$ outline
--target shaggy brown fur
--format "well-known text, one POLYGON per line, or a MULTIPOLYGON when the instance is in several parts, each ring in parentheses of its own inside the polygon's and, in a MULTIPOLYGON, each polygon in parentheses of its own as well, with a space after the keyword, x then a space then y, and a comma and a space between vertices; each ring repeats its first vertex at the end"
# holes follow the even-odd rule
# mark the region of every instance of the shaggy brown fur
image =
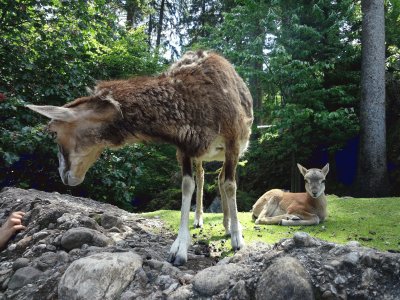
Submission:
MULTIPOLYGON (((219 181, 224 210, 224 224, 227 231, 231 233, 233 249, 238 249, 244 245, 239 222, 237 218, 235 172, 239 155, 245 151, 248 143, 253 116, 251 95, 245 84, 228 61, 214 53, 200 51, 187 53, 164 74, 157 77, 141 77, 125 80, 105 81, 98 84, 90 96, 80 98, 61 107, 45 106, 28 106, 32 109, 52 119, 48 128, 57 133, 57 142, 59 146, 60 176, 65 184, 76 185, 82 182, 87 171, 105 147, 119 147, 127 143, 149 141, 161 141, 175 144, 178 149, 178 160, 182 166, 182 208, 181 225, 177 239, 172 246, 170 260, 177 264, 181 264, 187 261, 187 249, 190 236, 187 224, 189 216, 190 200, 195 187, 192 172, 192 162, 196 162, 198 176, 204 176, 201 166, 202 160, 220 160, 224 162, 219 181)), ((200 188, 204 178, 197 180, 200 188)), ((198 201, 201 196, 198 192, 198 201)))
MULTIPOLYGON (((131 136, 139 137, 146 140, 159 140, 175 144, 182 152, 191 157, 198 157, 205 153, 212 142, 219 134, 228 140, 248 140, 253 117, 251 97, 246 86, 228 62, 221 57, 210 53, 201 63, 192 64, 188 67, 182 67, 182 63, 178 65, 173 65, 167 73, 158 77, 143 77, 124 80, 101 82, 96 86, 95 91, 101 95, 108 94, 118 103, 123 114, 123 118, 116 118, 102 130, 102 137, 118 146, 119 141, 123 142, 131 136)), ((91 97, 77 99, 64 107, 73 107, 79 105, 84 101, 93 101, 91 97)))

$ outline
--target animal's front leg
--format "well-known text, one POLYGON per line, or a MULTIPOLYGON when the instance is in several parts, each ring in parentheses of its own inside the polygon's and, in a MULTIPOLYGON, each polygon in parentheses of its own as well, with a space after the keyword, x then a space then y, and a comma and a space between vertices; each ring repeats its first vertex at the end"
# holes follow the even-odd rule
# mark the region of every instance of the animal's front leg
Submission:
POLYGON ((190 236, 189 227, 189 220, 190 206, 192 195, 194 191, 195 185, 193 178, 191 176, 185 175, 182 180, 182 197, 181 216, 181 220, 178 235, 171 247, 169 257, 169 261, 175 265, 184 265, 187 261, 187 251, 190 245, 191 240, 190 236))
POLYGON ((242 234, 242 229, 238 219, 237 205, 236 200, 236 196, 237 188, 235 180, 235 173, 238 160, 239 147, 235 140, 227 140, 226 145, 225 160, 223 168, 224 174, 224 181, 222 184, 226 197, 227 208, 230 215, 230 222, 231 243, 233 250, 238 250, 244 247, 244 240, 242 234))
POLYGON ((281 225, 287 226, 306 225, 315 225, 319 224, 320 220, 318 216, 304 211, 300 212, 299 211, 299 215, 288 215, 288 217, 284 219, 282 219, 281 225))

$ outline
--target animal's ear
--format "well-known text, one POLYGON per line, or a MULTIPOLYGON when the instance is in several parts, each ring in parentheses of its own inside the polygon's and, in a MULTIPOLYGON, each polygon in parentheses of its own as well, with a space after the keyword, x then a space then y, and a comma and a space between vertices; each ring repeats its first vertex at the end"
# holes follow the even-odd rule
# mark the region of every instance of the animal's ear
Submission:
POLYGON ((63 121, 68 122, 72 122, 76 120, 77 120, 77 114, 72 109, 63 107, 53 106, 48 106, 26 105, 28 108, 34 111, 51 119, 63 121))
POLYGON ((298 163, 297 164, 298 168, 300 172, 304 177, 307 172, 307 169, 303 167, 303 166, 298 163))
POLYGON ((322 170, 321 170, 325 177, 328 173, 329 171, 329 163, 327 163, 323 168, 322 170))

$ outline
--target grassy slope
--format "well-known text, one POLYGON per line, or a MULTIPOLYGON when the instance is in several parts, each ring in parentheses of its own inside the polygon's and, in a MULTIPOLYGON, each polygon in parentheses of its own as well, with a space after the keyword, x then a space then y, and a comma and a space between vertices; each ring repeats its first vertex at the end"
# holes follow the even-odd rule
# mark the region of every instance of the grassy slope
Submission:
MULTIPOLYGON (((243 228, 243 233, 246 243, 251 243, 257 241, 261 241, 269 243, 274 243, 283 238, 292 237, 294 232, 299 231, 307 232, 311 235, 322 239, 337 243, 345 243, 351 240, 359 241, 362 245, 382 250, 393 250, 400 251, 400 198, 376 198, 372 199, 350 198, 338 198, 334 196, 328 196, 328 209, 329 217, 325 222, 315 226, 298 226, 289 227, 274 225, 262 225, 256 226, 252 220, 250 212, 243 212, 239 213, 239 218, 243 228)), ((222 214, 216 214, 208 213, 204 215, 204 230, 191 228, 191 232, 193 236, 193 242, 203 240, 211 243, 222 252, 228 252, 229 248, 230 242, 226 242, 227 237, 224 234, 224 230, 222 224, 222 214)), ((158 217, 165 221, 169 229, 177 233, 179 227, 180 215, 180 211, 167 211, 166 210, 142 214, 148 217, 158 217)), ((193 224, 194 213, 190 214, 190 224, 193 224)))

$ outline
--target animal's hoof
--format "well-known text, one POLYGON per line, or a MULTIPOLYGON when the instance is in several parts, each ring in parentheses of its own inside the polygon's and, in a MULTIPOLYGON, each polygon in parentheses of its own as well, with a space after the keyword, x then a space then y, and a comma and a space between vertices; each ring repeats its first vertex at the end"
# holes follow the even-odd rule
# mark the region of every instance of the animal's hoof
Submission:
POLYGON ((242 236, 241 232, 238 232, 231 235, 231 241, 232 249, 235 251, 237 251, 244 247, 245 243, 244 242, 243 236, 242 236))
POLYGON ((187 250, 190 244, 190 236, 185 234, 181 234, 183 235, 179 235, 172 245, 169 254, 168 261, 174 265, 176 265, 176 266, 185 264, 187 260, 187 250))
POLYGON ((168 263, 169 262, 175 266, 181 266, 183 265, 187 262, 187 258, 179 256, 179 255, 176 256, 172 254, 171 253, 168 259, 168 263))
POLYGON ((194 223, 194 228, 202 228, 203 226, 203 224, 198 223, 194 223))

